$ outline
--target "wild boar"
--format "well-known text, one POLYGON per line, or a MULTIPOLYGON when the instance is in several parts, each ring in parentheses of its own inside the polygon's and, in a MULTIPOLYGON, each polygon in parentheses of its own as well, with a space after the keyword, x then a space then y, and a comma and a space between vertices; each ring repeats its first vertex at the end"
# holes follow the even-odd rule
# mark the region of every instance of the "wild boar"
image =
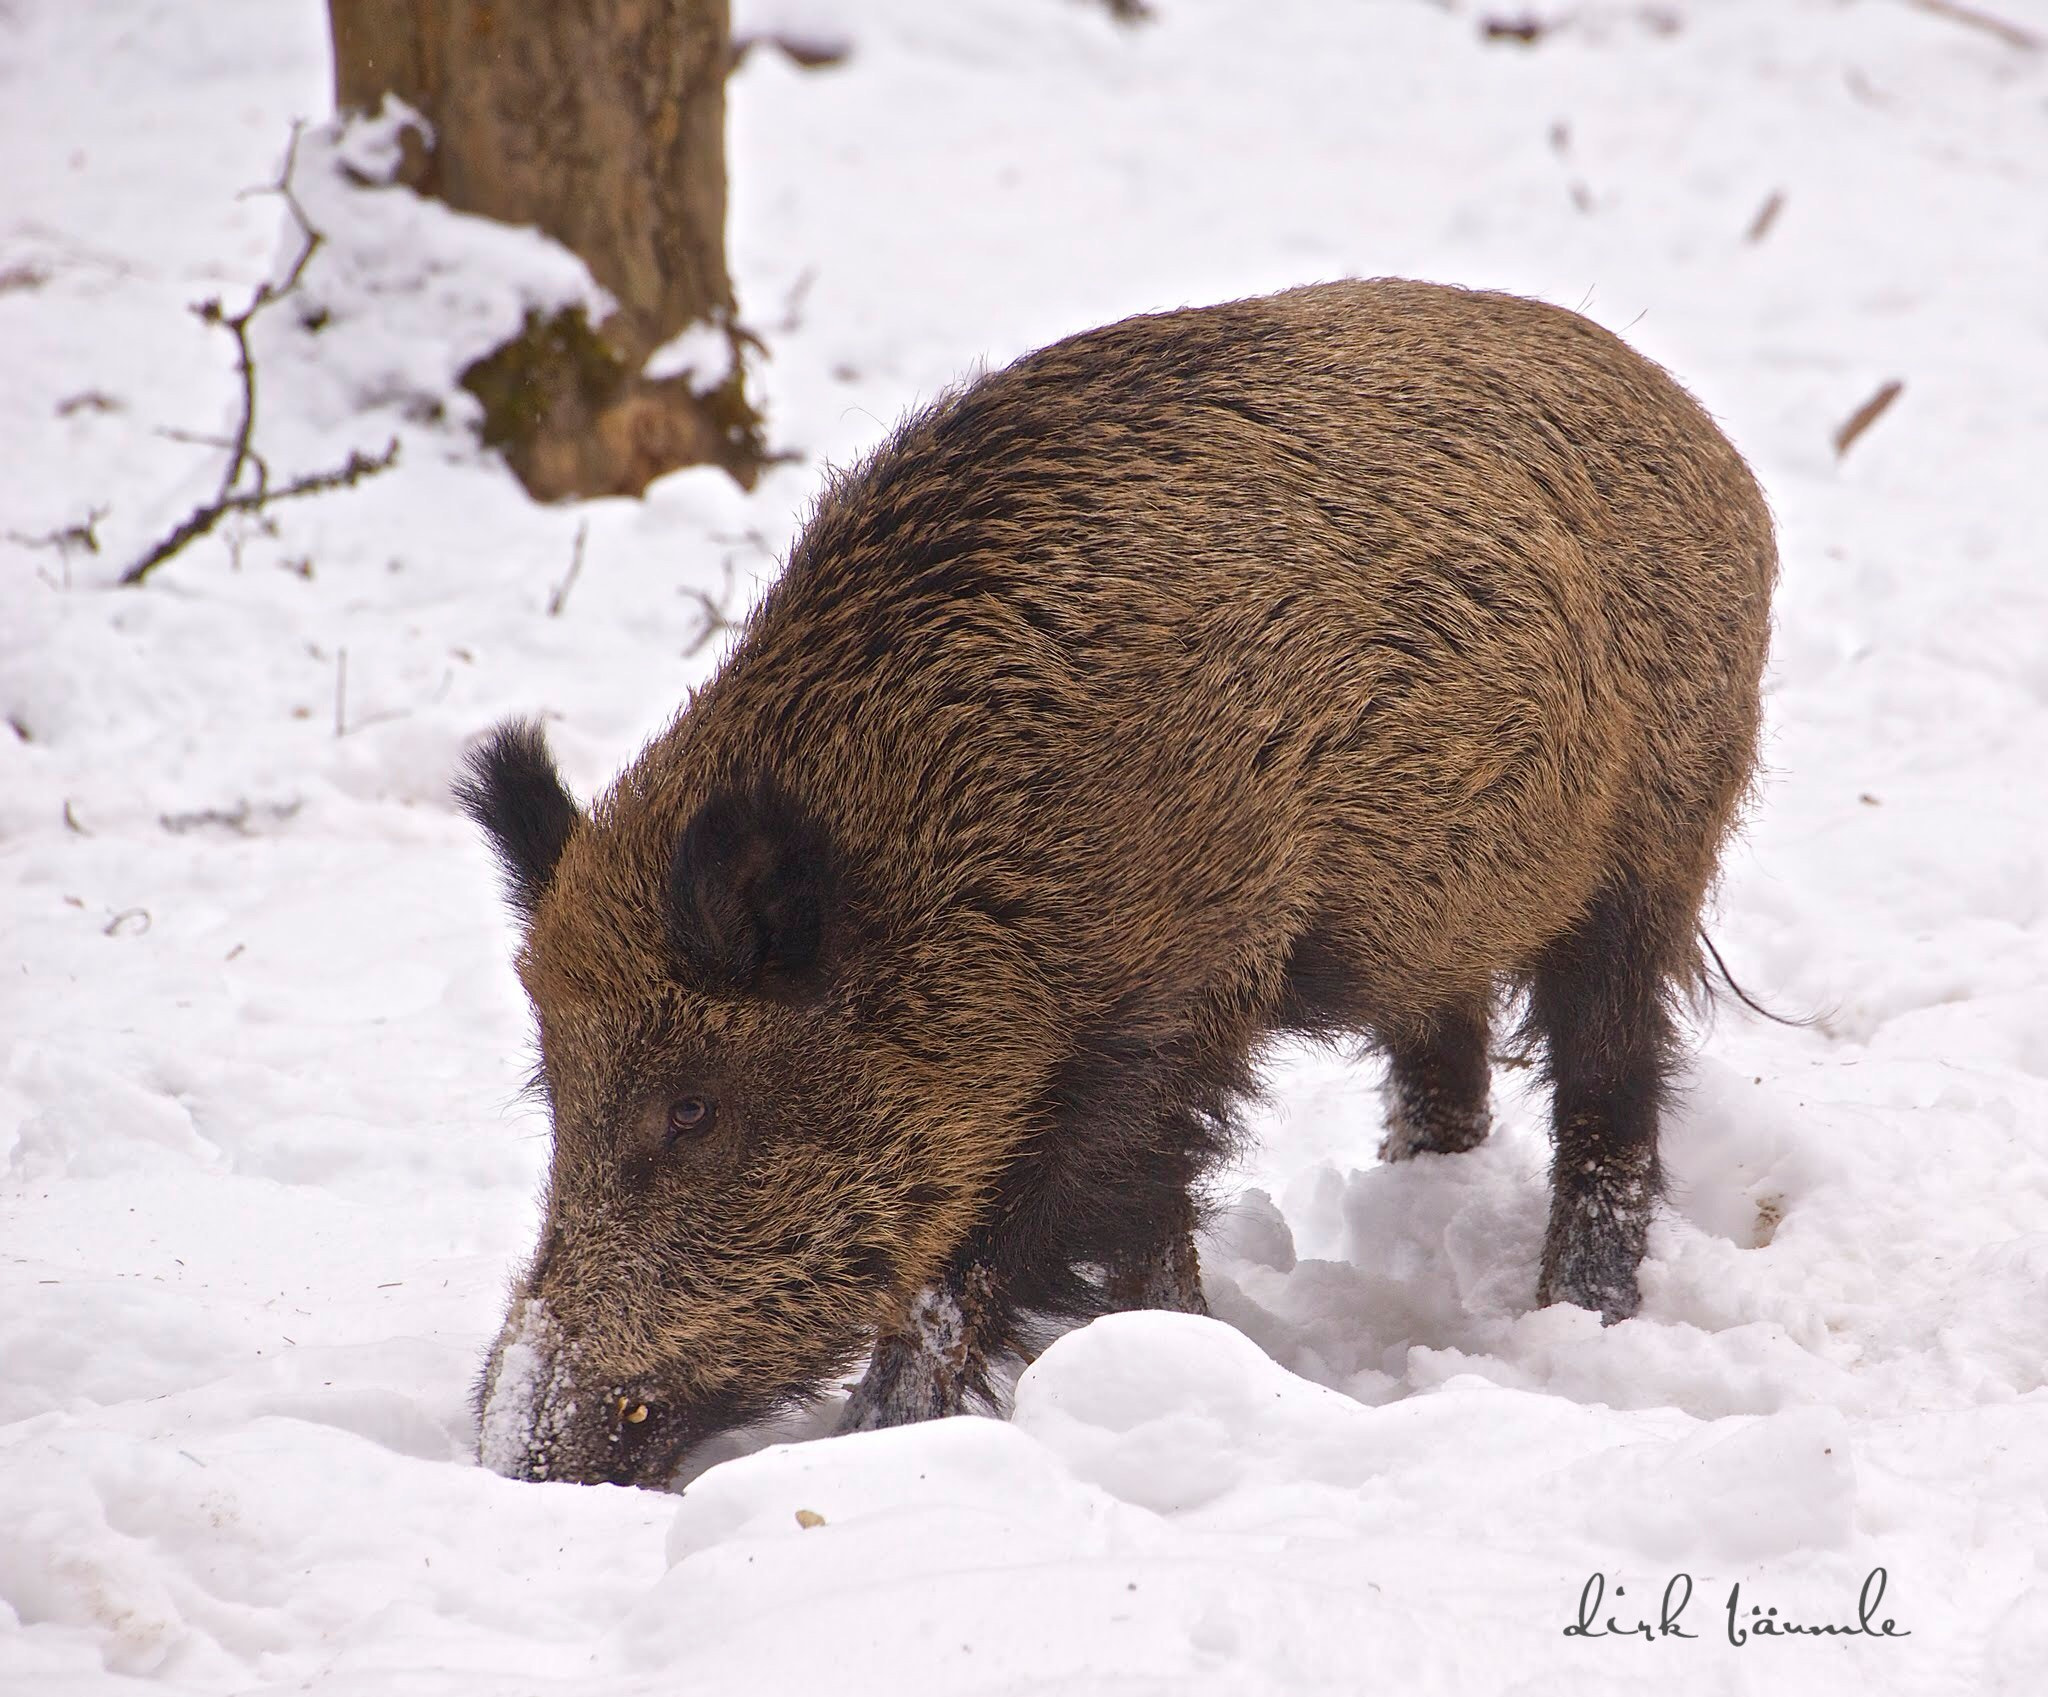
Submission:
POLYGON ((1659 1179, 1658 1108, 1675 1061, 1674 998, 1700 983, 1699 914, 1753 767, 1776 549, 1766 503, 1736 450, 1669 375, 1581 316, 1509 295, 1370 280, 1128 320, 1062 341, 938 400, 824 491, 785 568, 710 681, 586 813, 567 792, 534 725, 503 726, 474 756, 460 799, 495 841, 526 929, 517 968, 534 1007, 554 1142, 542 1233, 479 1387, 484 1459, 525 1478, 662 1483, 700 1438, 811 1396, 869 1356, 848 1425, 943 1415, 987 1395, 989 1363, 1028 1351, 1049 1325, 1129 1305, 1202 1306, 1191 1228, 1266 1044, 1280 1033, 1370 1041, 1389 1063, 1384 1159, 1467 1150, 1488 1134, 1489 1033, 1503 1008, 1520 1006, 1554 1092, 1553 1200, 1534 1296, 1628 1317, 1659 1179))

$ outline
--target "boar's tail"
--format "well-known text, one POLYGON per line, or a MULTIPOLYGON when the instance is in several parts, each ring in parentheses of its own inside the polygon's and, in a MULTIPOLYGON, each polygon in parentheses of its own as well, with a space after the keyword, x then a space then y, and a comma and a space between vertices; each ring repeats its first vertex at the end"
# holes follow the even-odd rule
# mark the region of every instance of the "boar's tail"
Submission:
POLYGON ((1718 949, 1702 926, 1697 933, 1701 944, 1711 960, 1713 971, 1706 975, 1708 992, 1713 988, 1712 980, 1715 976, 1744 1006, 1765 1019, 1782 1026, 1803 1029, 1814 1028, 1823 1024, 1820 1016, 1811 1014, 1799 1017, 1784 1015, 1760 1003, 1735 979, 1718 949))

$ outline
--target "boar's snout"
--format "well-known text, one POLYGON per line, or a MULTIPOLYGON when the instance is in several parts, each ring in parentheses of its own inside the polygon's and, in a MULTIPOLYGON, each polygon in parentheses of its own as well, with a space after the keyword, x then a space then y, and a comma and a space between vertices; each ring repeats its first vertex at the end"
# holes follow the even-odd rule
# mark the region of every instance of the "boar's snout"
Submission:
POLYGON ((714 1414, 650 1386, 612 1379, 592 1364, 539 1297, 517 1299, 493 1349, 479 1389, 479 1457, 485 1468, 521 1480, 661 1486, 674 1474, 691 1445, 723 1424, 714 1414))

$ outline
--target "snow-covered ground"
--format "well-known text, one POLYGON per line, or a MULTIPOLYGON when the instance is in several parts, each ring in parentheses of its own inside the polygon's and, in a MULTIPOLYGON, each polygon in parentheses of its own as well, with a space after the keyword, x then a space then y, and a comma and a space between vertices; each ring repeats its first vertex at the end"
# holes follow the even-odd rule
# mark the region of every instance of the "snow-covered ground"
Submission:
MULTIPOLYGON (((271 181, 295 118, 327 118, 326 26, 319 0, 0 2, 0 1162, 0 1690, 465 1693, 2038 1692, 2048 1672, 2048 326, 2048 52, 1913 0, 1558 0, 1537 43, 1485 39, 1477 0, 1164 0, 1136 31, 1075 0, 790 0, 741 12, 850 41, 845 65, 811 73, 758 49, 731 87, 732 259, 776 441, 800 455, 745 497, 713 470, 673 475, 636 502, 541 510, 428 404, 521 304, 581 287, 536 240, 467 226, 396 191, 341 191, 319 135, 301 149, 302 198, 331 236, 305 279, 319 334, 288 303, 259 319, 259 446, 279 479, 402 439, 398 470, 194 547, 135 590, 118 571, 214 488, 236 397, 229 340, 186 310, 210 295, 234 309, 297 250, 271 181), (596 788, 716 662, 711 607, 737 612, 768 577, 820 475, 963 370, 1125 313, 1348 273, 1501 285, 1581 307, 1681 374, 1751 457, 1780 514, 1784 555, 1765 784, 1727 877, 1715 933, 1739 977, 1816 1030, 1720 1014, 1665 1140, 1676 1183, 1629 1323, 1531 1306, 1545 1194, 1541 1103, 1504 1077, 1496 1138, 1475 1155, 1382 1169, 1372 1070, 1301 1056, 1280 1065, 1242 1202, 1204 1252, 1218 1320, 1123 1315, 1067 1337, 1025 1375, 1014 1416, 757 1449, 668 1494, 512 1483, 477 1468, 467 1390, 530 1232, 546 1127, 517 1097, 528 1041, 492 868, 446 792, 464 742, 508 712, 544 710, 576 786, 596 788), (1567 1636, 1591 1575, 1624 1628, 1690 1575, 1685 1638, 1567 1636), (1874 1568, 1898 1637, 1728 1640, 1727 1618, 1849 1624, 1874 1568), (1892 379, 1900 398, 1839 460, 1834 431, 1892 379), (92 516, 98 550, 35 544, 92 516), (548 614, 585 525, 582 572, 548 614)), ((2048 39, 2043 0, 1982 0, 2010 25, 2048 39)))

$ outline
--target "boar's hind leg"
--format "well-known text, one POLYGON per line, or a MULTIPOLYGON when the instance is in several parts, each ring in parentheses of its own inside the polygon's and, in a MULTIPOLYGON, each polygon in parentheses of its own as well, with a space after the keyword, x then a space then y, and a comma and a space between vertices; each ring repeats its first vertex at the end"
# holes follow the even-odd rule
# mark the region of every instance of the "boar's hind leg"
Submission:
POLYGON ((1550 946, 1538 965, 1531 988, 1531 1016, 1546 1045, 1553 1103, 1552 1205, 1538 1284, 1538 1304, 1567 1301, 1597 1312, 1609 1324, 1634 1314, 1639 1304, 1637 1273, 1661 1179, 1657 1148, 1659 1110, 1672 1060, 1674 1031, 1666 999, 1672 935, 1691 939, 1690 922, 1669 926, 1639 886, 1623 880, 1598 893, 1572 931, 1550 946))
POLYGON ((1107 1270, 1105 1297, 1111 1311, 1160 1310, 1206 1315, 1209 1311, 1201 1283, 1199 1263, 1194 1240, 1194 1208, 1185 1197, 1165 1233, 1144 1248, 1112 1263, 1107 1270))
POLYGON ((917 1294, 904 1314, 878 1337, 867 1372, 850 1397, 839 1424, 842 1432, 871 1430, 960 1414, 986 1395, 988 1332, 994 1317, 990 1275, 984 1267, 971 1263, 955 1268, 917 1294))
POLYGON ((1405 1160, 1419 1153, 1459 1153, 1475 1147, 1487 1137, 1491 1122, 1489 1102, 1488 1018, 1483 1004, 1459 1004, 1443 1011, 1423 1031, 1394 1040, 1388 1046, 1390 1070, 1385 1092, 1387 1130, 1378 1152, 1383 1161, 1405 1160))

